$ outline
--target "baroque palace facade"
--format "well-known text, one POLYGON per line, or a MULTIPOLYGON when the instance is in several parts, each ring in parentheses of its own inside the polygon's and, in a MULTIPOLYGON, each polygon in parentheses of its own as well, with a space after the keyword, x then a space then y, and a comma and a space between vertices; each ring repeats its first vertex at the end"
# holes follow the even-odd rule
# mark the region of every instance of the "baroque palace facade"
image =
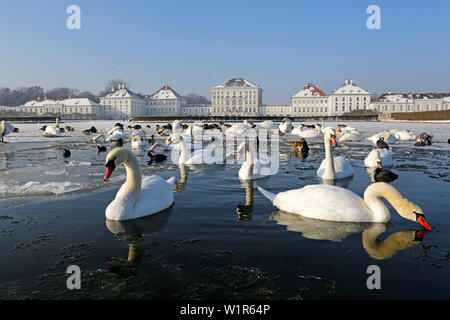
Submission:
POLYGON ((95 119, 126 119, 138 116, 162 116, 181 117, 222 116, 230 117, 238 116, 307 117, 334 116, 347 114, 359 110, 373 110, 380 113, 450 110, 450 93, 395 93, 387 92, 372 100, 369 92, 355 84, 352 79, 348 79, 337 89, 328 95, 312 83, 307 83, 301 90, 291 97, 291 103, 285 104, 263 104, 262 98, 263 88, 241 77, 235 77, 217 86, 211 88, 211 105, 188 105, 183 97, 169 86, 164 86, 151 95, 145 95, 134 93, 123 84, 111 89, 111 92, 100 98, 99 104, 87 98, 73 98, 57 100, 45 99, 35 99, 17 107, 4 107, 0 108, 4 112, 18 112, 22 115, 53 115, 88 117, 95 119))

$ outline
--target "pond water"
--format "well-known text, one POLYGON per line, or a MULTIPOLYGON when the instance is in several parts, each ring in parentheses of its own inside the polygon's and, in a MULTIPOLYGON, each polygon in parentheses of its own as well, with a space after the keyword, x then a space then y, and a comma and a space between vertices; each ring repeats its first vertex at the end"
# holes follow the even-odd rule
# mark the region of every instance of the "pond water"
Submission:
MULTIPOLYGON (((0 145, 0 202, 0 299, 106 299, 113 298, 140 299, 416 299, 449 299, 450 273, 450 212, 449 207, 450 185, 450 150, 447 140, 450 136, 450 124, 431 124, 384 122, 346 122, 367 137, 386 129, 408 129, 416 134, 423 131, 433 133, 433 145, 425 147, 413 147, 413 141, 391 144, 395 165, 391 170, 400 176, 392 184, 405 197, 420 206, 433 230, 425 234, 422 241, 417 241, 417 231, 422 230, 421 225, 401 218, 390 205, 391 221, 386 224, 361 224, 318 221, 278 210, 256 189, 257 185, 275 193, 317 183, 316 170, 324 157, 323 138, 309 139, 310 152, 308 157, 302 158, 287 145, 285 136, 280 139, 280 167, 275 175, 252 182, 243 182, 238 179, 239 164, 181 167, 171 162, 147 164, 146 152, 135 151, 145 175, 157 174, 165 178, 176 176, 175 203, 169 209, 145 218, 122 222, 106 221, 105 209, 125 179, 125 170, 120 166, 107 183, 103 181, 106 153, 97 154, 97 149, 81 131, 95 125, 101 132, 113 126, 113 121, 71 122, 77 131, 53 139, 40 137, 39 124, 15 124, 21 130, 4 138, 9 143, 0 145), (68 290, 66 269, 71 264, 81 268, 82 290, 68 290), (366 284, 369 265, 378 265, 381 271, 381 290, 369 290, 366 284), (65 160, 61 155, 63 148, 70 148, 72 156, 65 160), (238 202, 245 206, 243 214, 236 213, 238 202)), ((332 152, 337 155, 344 155, 353 167, 355 177, 343 182, 345 187, 361 196, 372 180, 362 162, 373 147, 370 141, 342 142, 332 152)), ((299 205, 309 199, 299 199, 299 205)))

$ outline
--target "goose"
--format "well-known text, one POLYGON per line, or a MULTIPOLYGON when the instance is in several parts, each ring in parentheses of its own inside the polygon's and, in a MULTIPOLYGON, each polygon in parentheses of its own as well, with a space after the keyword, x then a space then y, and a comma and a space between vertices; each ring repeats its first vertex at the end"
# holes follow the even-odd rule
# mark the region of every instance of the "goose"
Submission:
POLYGON ((67 158, 71 156, 71 151, 67 149, 64 149, 62 154, 64 158, 67 158))
POLYGON ((322 220, 342 222, 388 222, 390 219, 390 211, 380 198, 386 199, 397 212, 399 215, 408 220, 417 222, 427 229, 431 230, 420 207, 404 198, 394 187, 387 183, 383 182, 375 182, 367 187, 364 193, 364 199, 347 189, 325 184, 312 185, 308 185, 302 188, 274 194, 260 187, 257 188, 262 194, 272 202, 274 206, 284 211, 298 214, 305 217, 322 220))
POLYGON ((131 150, 123 148, 116 148, 109 152, 106 158, 106 166, 107 170, 103 180, 107 181, 110 176, 117 166, 122 164, 126 167, 127 178, 125 183, 121 186, 114 199, 107 207, 105 213, 107 219, 120 221, 134 219, 150 215, 161 211, 171 206, 174 201, 174 197, 172 191, 175 181, 175 176, 165 180, 156 175, 148 176, 142 176, 140 166, 136 157, 131 150))
POLYGON ((133 135, 131 142, 132 148, 144 148, 148 146, 148 141, 144 139, 140 136, 139 135, 135 135, 134 137, 133 135))
POLYGON ((381 166, 379 167, 377 167, 374 172, 374 181, 377 182, 390 182, 395 181, 398 177, 398 175, 388 170, 384 170, 381 166))
POLYGON ((5 144, 4 137, 14 131, 15 127, 11 124, 7 122, 4 120, 2 120, 1 123, 1 142, 5 144))
POLYGON ((257 158, 257 155, 255 155, 255 149, 253 145, 249 146, 249 142, 244 141, 240 143, 237 151, 238 155, 237 159, 239 162, 245 150, 245 162, 243 162, 240 170, 239 171, 239 178, 243 180, 252 180, 264 178, 268 176, 272 175, 272 172, 269 161, 263 161, 257 158))
POLYGON ((337 145, 336 141, 335 130, 329 127, 324 134, 325 158, 322 162, 317 172, 317 176, 324 180, 335 180, 347 178, 353 176, 353 170, 346 158, 342 156, 334 157, 332 156, 331 145, 331 141, 335 147, 337 145))
POLYGON ((47 125, 42 135, 45 137, 59 137, 61 134, 61 132, 59 128, 59 118, 56 118, 56 123, 52 125, 47 125))
POLYGON ((168 147, 175 141, 177 141, 180 149, 179 164, 186 164, 190 165, 197 164, 210 164, 217 163, 217 160, 223 161, 223 157, 220 159, 216 159, 216 156, 220 154, 216 153, 216 149, 210 148, 197 150, 191 154, 186 153, 188 152, 186 144, 183 137, 181 135, 174 133, 176 134, 171 134, 167 142, 168 147))
POLYGON ((364 167, 376 167, 380 165, 384 166, 382 167, 389 166, 387 167, 395 165, 394 164, 391 154, 388 150, 382 149, 373 149, 364 160, 364 167))
POLYGON ((376 147, 380 149, 388 149, 389 151, 389 147, 388 144, 384 141, 384 137, 381 137, 380 139, 376 141, 376 147))

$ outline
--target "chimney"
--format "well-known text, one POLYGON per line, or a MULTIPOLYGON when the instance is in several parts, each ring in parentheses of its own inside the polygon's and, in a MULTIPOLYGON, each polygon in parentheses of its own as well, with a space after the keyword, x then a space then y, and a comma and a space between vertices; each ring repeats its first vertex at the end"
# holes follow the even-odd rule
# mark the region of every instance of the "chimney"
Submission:
POLYGON ((349 81, 349 84, 353 84, 353 80, 351 78, 349 81))
POLYGON ((348 84, 348 80, 346 78, 344 84, 347 85, 348 84))
POLYGON ((391 93, 390 89, 388 92, 389 96, 391 93))

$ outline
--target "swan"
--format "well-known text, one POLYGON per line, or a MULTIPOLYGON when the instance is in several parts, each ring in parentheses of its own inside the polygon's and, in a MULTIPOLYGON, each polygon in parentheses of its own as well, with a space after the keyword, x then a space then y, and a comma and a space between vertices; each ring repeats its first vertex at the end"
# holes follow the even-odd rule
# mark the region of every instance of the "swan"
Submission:
POLYGON ((385 132, 381 132, 376 134, 375 134, 370 137, 366 138, 366 140, 368 140, 372 141, 373 145, 376 146, 377 141, 378 141, 383 137, 384 140, 385 132))
POLYGON ((318 177, 324 180, 335 180, 347 178, 353 176, 353 170, 346 158, 342 156, 334 157, 332 156, 331 147, 331 141, 335 147, 336 145, 335 130, 329 127, 324 134, 325 158, 322 162, 317 172, 318 177))
POLYGON ((61 132, 59 128, 59 118, 56 118, 56 124, 46 126, 45 130, 42 135, 45 137, 57 137, 61 136, 61 132))
POLYGON ((248 147, 248 142, 244 141, 239 144, 238 150, 238 155, 237 159, 239 162, 245 150, 245 162, 243 162, 240 170, 239 171, 239 178, 243 180, 251 180, 260 179, 271 175, 272 174, 269 161, 263 161, 257 158, 255 154, 255 148, 252 146, 248 147))
POLYGON ((110 135, 112 135, 115 131, 119 131, 119 132, 123 133, 123 126, 119 126, 117 123, 116 126, 108 130, 107 134, 110 135))
POLYGON ((122 130, 114 130, 110 136, 105 140, 108 141, 116 141, 120 139, 125 140, 127 137, 123 132, 122 130))
POLYGON ((180 149, 179 162, 180 166, 182 164, 194 165, 192 164, 212 164, 216 162, 216 156, 219 155, 222 161, 224 156, 220 156, 217 152, 215 148, 211 148, 201 149, 196 151, 191 154, 188 154, 187 147, 183 137, 181 135, 174 133, 176 134, 171 134, 167 142, 168 147, 175 141, 177 141, 180 149))
POLYGON ((386 129, 384 137, 384 141, 389 144, 393 144, 393 143, 397 142, 398 139, 397 139, 395 135, 391 134, 391 132, 387 130, 386 129))
POLYGON ((104 134, 98 134, 98 135, 90 139, 90 142, 92 142, 96 143, 100 141, 105 142, 105 139, 104 134))
POLYGON ((398 180, 398 175, 388 170, 385 170, 381 168, 381 166, 377 168, 376 168, 373 174, 373 180, 376 182, 391 182, 396 180, 397 178, 398 180))
POLYGON ((1 123, 1 142, 4 143, 4 137, 14 131, 14 126, 13 125, 9 123, 4 120, 2 120, 1 123))
POLYGON ((272 202, 274 206, 284 211, 298 214, 305 217, 322 220, 342 222, 386 222, 390 221, 390 211, 380 198, 384 198, 389 202, 399 215, 408 220, 417 222, 430 231, 431 228, 426 221, 422 211, 418 206, 404 198, 394 187, 384 182, 377 182, 368 186, 364 193, 364 199, 347 189, 325 184, 313 185, 308 185, 302 188, 279 193, 275 194, 258 187, 259 191, 272 202))
POLYGON ((279 130, 283 135, 287 135, 287 134, 291 133, 291 132, 293 128, 292 122, 290 119, 286 118, 284 118, 279 126, 279 130))
POLYGON ((142 137, 143 139, 145 136, 145 131, 141 130, 135 130, 131 133, 131 137, 138 136, 142 137))
POLYGON ((416 138, 416 136, 408 130, 404 130, 398 131, 391 130, 391 133, 394 134, 397 139, 401 141, 408 141, 415 140, 416 138))
POLYGON ((385 149, 373 149, 364 160, 364 167, 382 167, 380 166, 386 167, 393 166, 394 164, 390 151, 385 149))
POLYGON ((148 141, 144 139, 140 136, 139 135, 135 135, 134 137, 133 135, 131 142, 132 148, 144 148, 148 146, 148 141))
POLYGON ((303 130, 304 125, 302 124, 295 128, 293 129, 291 133, 291 134, 296 135, 303 138, 316 138, 321 136, 322 135, 321 133, 320 126, 319 125, 315 125, 315 127, 316 128, 312 129, 303 130))
POLYGON ((345 130, 341 136, 339 138, 339 142, 347 142, 361 141, 362 138, 361 137, 359 131, 355 130, 345 130))
POLYGON ((171 206, 174 201, 174 197, 172 191, 175 181, 175 177, 172 177, 167 180, 155 175, 143 177, 141 171, 137 158, 130 150, 122 148, 116 148, 109 152, 106 158, 106 166, 107 170, 103 180, 107 181, 110 176, 117 166, 122 164, 126 167, 127 179, 117 193, 115 198, 107 207, 105 213, 107 219, 112 220, 128 220, 142 217, 159 212, 171 206))
POLYGON ((243 123, 240 123, 234 124, 229 128, 225 131, 225 135, 231 137, 240 137, 246 134, 247 132, 250 128, 250 126, 247 120, 244 120, 243 123))

